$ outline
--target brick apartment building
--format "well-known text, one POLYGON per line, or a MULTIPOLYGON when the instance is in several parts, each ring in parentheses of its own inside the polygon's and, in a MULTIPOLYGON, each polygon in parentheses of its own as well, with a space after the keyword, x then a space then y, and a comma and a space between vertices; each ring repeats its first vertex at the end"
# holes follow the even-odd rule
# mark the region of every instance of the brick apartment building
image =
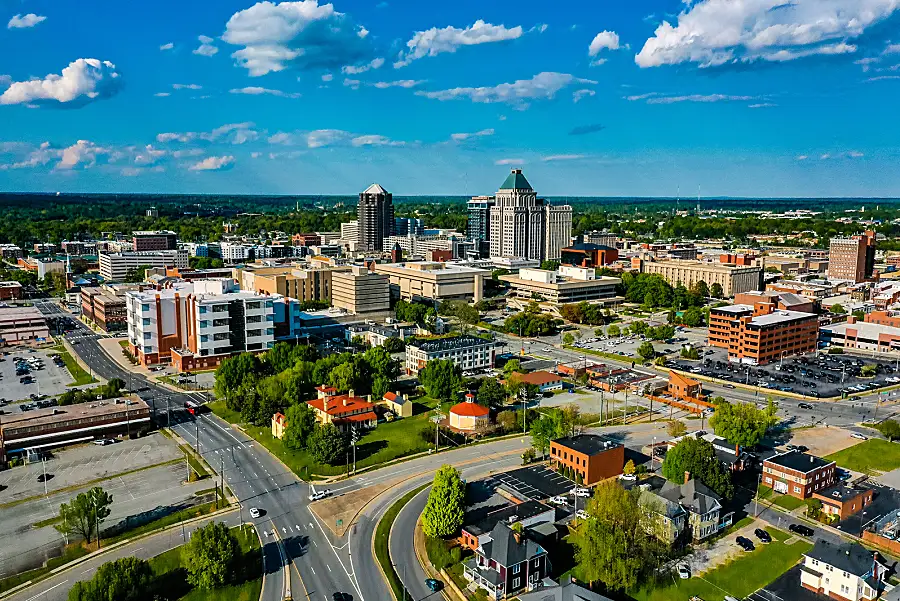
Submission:
POLYGON ((834 485, 835 481, 835 462, 795 451, 791 451, 776 455, 764 461, 763 465, 762 484, 771 488, 779 493, 788 495, 801 499, 805 499, 834 485))
POLYGON ((727 349, 729 361, 762 365, 788 357, 811 352, 816 349, 818 333, 818 318, 816 314, 776 309, 772 303, 764 302, 753 305, 740 304, 710 309, 709 346, 727 349))
POLYGON ((163 230, 159 231, 133 231, 132 236, 133 250, 137 252, 150 251, 173 250, 177 249, 177 234, 172 231, 163 230))
POLYGON ((24 298, 22 284, 15 281, 4 281, 0 283, 0 301, 15 300, 20 300, 24 298))
POLYGON ((871 488, 861 488, 846 486, 841 483, 833 487, 816 492, 813 496, 821 501, 823 506, 822 511, 825 515, 838 516, 842 520, 861 511, 873 501, 875 491, 871 488))
POLYGON ((624 454, 624 445, 601 436, 584 434, 553 440, 550 444, 550 458, 552 467, 567 467, 573 470, 575 474, 581 477, 581 483, 587 486, 595 484, 603 480, 615 477, 621 474, 625 463, 624 454))
POLYGON ((828 276, 833 279, 846 280, 858 283, 873 277, 874 269, 876 242, 876 236, 874 231, 867 231, 862 234, 846 238, 831 238, 830 245, 828 276))
POLYGON ((702 400, 704 397, 702 393, 702 386, 701 382, 697 381, 675 371, 670 371, 667 389, 667 393, 673 397, 680 400, 702 400))
POLYGON ((111 291, 100 287, 81 287, 81 296, 82 314, 84 318, 93 323, 106 333, 127 330, 127 309, 125 297, 117 295, 111 291))

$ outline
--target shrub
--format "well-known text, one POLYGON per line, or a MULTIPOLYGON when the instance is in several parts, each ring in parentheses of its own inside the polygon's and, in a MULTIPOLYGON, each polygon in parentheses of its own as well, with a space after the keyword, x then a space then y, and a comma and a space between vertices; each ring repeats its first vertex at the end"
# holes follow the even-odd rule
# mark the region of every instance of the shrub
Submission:
POLYGON ((426 537, 426 551, 430 562, 436 570, 442 570, 450 567, 454 562, 453 557, 447 547, 446 543, 443 539, 434 537, 426 537))

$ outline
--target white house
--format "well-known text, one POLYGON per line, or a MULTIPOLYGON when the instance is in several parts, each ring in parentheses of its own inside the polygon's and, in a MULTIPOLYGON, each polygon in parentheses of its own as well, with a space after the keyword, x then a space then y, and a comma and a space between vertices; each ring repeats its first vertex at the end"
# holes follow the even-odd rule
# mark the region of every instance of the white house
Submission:
POLYGON ((801 586, 824 596, 852 601, 868 601, 876 599, 884 588, 887 568, 881 561, 880 556, 855 543, 845 543, 838 546, 820 539, 805 556, 801 569, 801 586))

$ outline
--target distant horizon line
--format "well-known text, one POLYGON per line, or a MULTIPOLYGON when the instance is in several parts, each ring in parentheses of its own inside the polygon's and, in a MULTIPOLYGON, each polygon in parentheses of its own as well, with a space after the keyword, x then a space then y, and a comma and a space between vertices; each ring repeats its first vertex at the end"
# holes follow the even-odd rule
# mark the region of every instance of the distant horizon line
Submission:
MULTIPOLYGON (((180 192, 176 193, 154 192, 0 192, 0 198, 12 196, 43 196, 52 198, 94 196, 110 197, 117 196, 150 197, 220 197, 243 198, 282 198, 286 199, 309 198, 341 198, 358 197, 359 193, 283 194, 204 193, 180 192)), ((900 202, 900 197, 860 196, 700 196, 699 201, 820 201, 875 201, 900 202)), ((553 195, 538 195, 544 198, 598 199, 605 200, 654 200, 683 202, 688 209, 699 197, 643 196, 596 196, 555 194, 553 195)), ((463 194, 390 194, 395 198, 472 198, 479 195, 463 194)))

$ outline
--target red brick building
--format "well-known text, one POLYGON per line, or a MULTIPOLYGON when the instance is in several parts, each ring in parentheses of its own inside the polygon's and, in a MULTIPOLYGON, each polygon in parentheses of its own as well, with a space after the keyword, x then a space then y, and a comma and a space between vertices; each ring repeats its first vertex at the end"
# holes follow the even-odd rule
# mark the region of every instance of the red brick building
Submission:
POLYGON ((727 349, 729 360, 757 365, 763 365, 783 358, 811 352, 816 349, 818 333, 818 318, 815 314, 792 311, 779 310, 769 303, 759 303, 755 305, 738 304, 710 309, 709 346, 727 349))
POLYGON ((21 283, 14 281, 4 281, 0 283, 0 301, 15 300, 21 300, 23 297, 23 289, 21 283))
POLYGON ((803 499, 809 498, 816 493, 829 488, 835 484, 835 462, 795 451, 792 451, 776 455, 764 461, 763 465, 762 484, 780 493, 803 499))
POLYGON ((597 435, 584 434, 550 441, 550 453, 551 467, 569 467, 581 480, 584 485, 589 486, 621 474, 625 463, 624 454, 624 444, 597 435))
POLYGON ((612 247, 589 243, 570 245, 569 247, 561 248, 561 264, 582 267, 600 267, 611 264, 618 260, 619 256, 618 250, 612 247))
POLYGON ((701 382, 697 381, 675 371, 670 371, 667 393, 678 400, 703 400, 702 387, 701 382))
POLYGON ((837 485, 814 493, 813 497, 820 500, 823 505, 822 513, 830 516, 837 515, 842 520, 861 511, 872 502, 874 495, 873 488, 856 488, 839 484, 837 485))

